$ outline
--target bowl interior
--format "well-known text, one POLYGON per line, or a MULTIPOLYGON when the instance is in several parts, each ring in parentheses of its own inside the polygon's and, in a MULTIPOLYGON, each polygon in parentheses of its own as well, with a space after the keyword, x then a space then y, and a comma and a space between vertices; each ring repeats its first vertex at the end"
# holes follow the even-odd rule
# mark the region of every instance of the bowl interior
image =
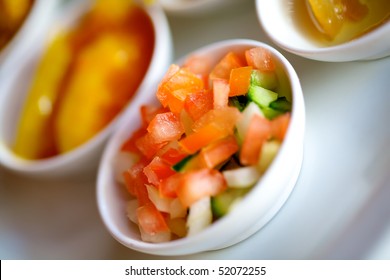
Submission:
POLYGON ((15 155, 10 149, 15 137, 17 124, 28 90, 35 69, 48 41, 60 30, 65 30, 76 23, 79 18, 88 10, 90 3, 86 1, 82 1, 84 2, 71 4, 66 11, 62 11, 59 20, 54 23, 45 41, 41 45, 37 44, 33 45, 27 52, 20 56, 13 70, 9 72, 0 87, 1 92, 0 99, 0 160, 4 165, 13 170, 37 175, 62 174, 77 170, 84 170, 83 166, 96 166, 105 141, 113 130, 118 124, 124 112, 132 106, 137 106, 138 100, 143 98, 145 94, 144 90, 148 83, 153 82, 161 76, 171 61, 172 57, 172 42, 171 35, 166 17, 161 8, 157 5, 148 6, 145 10, 151 19, 155 35, 155 45, 150 63, 147 71, 142 81, 133 97, 128 104, 106 127, 85 143, 71 151, 67 153, 58 155, 51 158, 39 160, 25 160, 15 155), (22 83, 20 77, 23 77, 22 83))
MULTIPOLYGON (((180 255, 221 248, 234 244, 248 237, 266 224, 276 213, 284 203, 292 189, 299 173, 302 150, 304 119, 303 97, 299 80, 294 70, 284 57, 274 49, 260 42, 249 40, 242 40, 236 39, 215 43, 195 51, 190 55, 205 55, 217 61, 229 51, 240 51, 257 46, 268 48, 273 54, 278 65, 286 77, 292 92, 293 103, 292 118, 288 132, 276 159, 262 178, 235 210, 213 224, 198 234, 169 242, 154 244, 141 241, 138 229, 126 218, 126 204, 130 197, 124 189, 115 180, 114 160, 121 145, 138 127, 140 123, 139 111, 135 108, 124 117, 124 121, 110 139, 103 154, 99 168, 97 186, 97 198, 100 214, 108 230, 119 242, 130 248, 143 252, 160 255, 180 255), (279 176, 279 170, 286 170, 286 176, 279 176), (256 213, 251 215, 247 213, 256 213)), ((186 56, 175 63, 180 64, 184 61, 186 56)), ((149 101, 157 104, 156 97, 149 101)), ((149 88, 156 91, 156 85, 149 88)))
POLYGON ((386 39, 390 36, 390 21, 376 28, 370 32, 354 40, 342 44, 331 46, 327 46, 316 40, 311 36, 309 31, 304 29, 296 22, 294 14, 296 9, 292 0, 287 3, 283 0, 268 1, 266 0, 256 0, 256 7, 260 24, 266 33, 274 43, 288 51, 301 56, 317 60, 326 61, 348 61, 366 59, 374 59, 384 57, 390 55, 390 41, 386 39))

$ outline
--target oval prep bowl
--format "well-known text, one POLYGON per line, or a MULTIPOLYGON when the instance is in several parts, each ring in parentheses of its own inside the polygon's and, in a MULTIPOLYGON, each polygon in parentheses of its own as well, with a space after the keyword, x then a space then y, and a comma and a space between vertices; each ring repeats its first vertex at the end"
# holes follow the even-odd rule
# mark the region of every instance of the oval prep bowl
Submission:
MULTIPOLYGON (((274 48, 257 41, 236 39, 215 43, 191 53, 211 57, 217 62, 229 51, 242 51, 253 47, 260 46, 270 50, 277 64, 285 73, 291 88, 293 101, 291 120, 286 136, 277 156, 265 174, 234 210, 201 232, 192 236, 168 242, 156 244, 141 241, 138 228, 128 220, 126 213, 127 195, 123 187, 118 185, 115 180, 114 160, 122 144, 140 124, 139 110, 133 106, 133 110, 127 112, 123 122, 110 139, 102 157, 98 173, 97 190, 97 201, 100 214, 105 225, 114 238, 127 247, 142 252, 158 255, 182 255, 223 248, 234 244, 247 238, 263 227, 280 209, 293 189, 300 171, 303 153, 304 125, 305 121, 304 104, 301 86, 296 73, 288 61, 274 48)), ((180 65, 185 59, 185 57, 175 63, 180 65)), ((152 100, 157 104, 157 99, 152 100)))
MULTIPOLYGON (((124 113, 133 107, 138 107, 140 100, 144 101, 145 95, 152 94, 147 88, 161 77, 171 61, 173 48, 170 30, 166 17, 159 5, 152 5, 145 8, 152 21, 155 35, 155 45, 149 67, 142 81, 129 104, 115 117, 113 121, 97 134, 85 143, 69 152, 45 159, 39 160, 26 160, 15 155, 10 148, 14 140, 18 119, 36 66, 45 46, 44 44, 31 46, 30 51, 19 57, 19 62, 14 64, 14 69, 0 85, 0 163, 12 170, 32 175, 47 176, 65 175, 97 166, 104 145, 108 137, 120 121, 124 113)), ((76 2, 65 11, 60 11, 59 20, 53 22, 52 35, 60 30, 68 27, 75 23, 89 8, 89 2, 76 2)))
POLYGON ((256 0, 256 7, 259 21, 263 29, 270 39, 276 44, 287 51, 306 58, 322 61, 337 62, 376 59, 385 57, 390 55, 390 21, 359 37, 351 41, 342 44, 331 46, 323 46, 319 43, 313 40, 302 30, 293 21, 292 13, 294 12, 290 2, 288 3, 284 0, 256 0))

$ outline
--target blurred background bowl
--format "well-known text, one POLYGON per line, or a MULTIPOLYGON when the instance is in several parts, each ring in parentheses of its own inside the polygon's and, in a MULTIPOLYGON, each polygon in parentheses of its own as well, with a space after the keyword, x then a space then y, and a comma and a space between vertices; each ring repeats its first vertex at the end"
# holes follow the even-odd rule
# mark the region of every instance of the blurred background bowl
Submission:
MULTIPOLYGON (((335 62, 375 59, 382 58, 390 55, 390 20, 372 30, 352 40, 336 45, 325 45, 314 39, 308 31, 302 28, 297 22, 297 16, 293 14, 298 12, 295 5, 296 0, 289 0, 286 4, 286 0, 276 0, 272 1, 264 0, 256 0, 256 6, 258 18, 263 29, 270 39, 277 45, 287 51, 303 57, 315 60, 335 62)), ((304 0, 299 1, 304 4, 304 0)))
POLYGON ((151 92, 147 90, 150 83, 154 83, 161 77, 172 60, 173 52, 171 33, 165 14, 159 5, 148 5, 145 9, 152 22, 155 37, 154 42, 155 43, 150 63, 146 73, 142 81, 130 102, 107 126, 85 143, 71 151, 45 159, 33 160, 28 160, 15 155, 11 148, 15 137, 18 120, 37 64, 42 53, 53 36, 59 31, 71 27, 89 8, 91 3, 87 1, 73 1, 70 5, 57 10, 57 15, 50 23, 50 32, 47 32, 45 40, 41 42, 28 43, 28 52, 21 52, 13 62, 12 71, 8 71, 2 78, 2 82, 0 86, 0 163, 10 170, 26 174, 47 177, 66 175, 84 170, 91 170, 97 166, 104 145, 108 137, 120 121, 124 113, 133 107, 138 107, 139 101, 144 99, 151 92))
MULTIPOLYGON (((119 186, 115 179, 116 173, 114 162, 120 148, 126 139, 131 136, 141 122, 139 111, 136 107, 127 112, 123 122, 110 139, 103 154, 98 173, 97 188, 97 199, 99 211, 105 226, 115 239, 127 247, 138 251, 156 255, 181 255, 218 249, 230 246, 247 238, 263 227, 279 210, 285 202, 295 185, 301 168, 303 153, 303 144, 305 120, 305 111, 302 90, 297 74, 285 57, 272 47, 258 41, 242 39, 234 39, 215 43, 199 49, 187 55, 204 55, 218 61, 229 51, 241 52, 247 49, 260 46, 270 50, 278 68, 285 72, 292 94, 292 109, 290 125, 280 150, 274 161, 261 179, 244 198, 242 202, 230 213, 201 232, 192 236, 164 243, 148 243, 141 240, 138 228, 131 224, 126 214, 127 195, 123 187, 119 186)), ((180 64, 184 62, 186 56, 175 63, 180 64)), ((153 102, 158 104, 156 97, 153 102)))
MULTIPOLYGON (((3 67, 9 70, 13 68, 12 62, 19 56, 21 52, 28 50, 30 41, 31 42, 43 37, 48 27, 48 24, 52 19, 55 14, 55 12, 58 8, 60 1, 58 0, 47 1, 43 0, 35 0, 21 23, 21 24, 13 35, 0 51, 0 71, 1 71, 3 67), (5 61, 10 60, 8 63, 5 61)), ((4 70, 4 75, 6 75, 6 70, 4 70)), ((0 76, 1 77, 2 72, 0 72, 0 76)))

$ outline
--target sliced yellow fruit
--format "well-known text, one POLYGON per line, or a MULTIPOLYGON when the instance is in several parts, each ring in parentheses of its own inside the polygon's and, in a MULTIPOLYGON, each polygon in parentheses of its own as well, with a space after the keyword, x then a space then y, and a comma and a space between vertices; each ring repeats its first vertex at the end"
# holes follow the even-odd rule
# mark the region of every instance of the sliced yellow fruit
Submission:
POLYGON ((74 70, 70 79, 69 83, 59 104, 57 113, 54 120, 55 132, 58 148, 60 153, 66 152, 84 143, 97 133, 111 121, 127 102, 133 93, 136 87, 131 85, 139 82, 137 65, 142 58, 142 52, 141 45, 132 37, 127 34, 105 34, 82 50, 76 62, 74 70))
POLYGON ((61 35, 54 40, 45 53, 37 69, 21 115, 17 129, 15 143, 13 148, 14 152, 22 157, 30 159, 36 159, 48 157, 55 154, 55 146, 52 131, 51 120, 54 104, 58 96, 58 90, 61 85, 62 79, 67 69, 71 59, 71 51, 65 36, 61 35))
POLYGON ((346 20, 355 21, 355 22, 360 21, 365 17, 366 17, 369 11, 368 6, 365 4, 360 2, 360 0, 308 0, 306 1, 308 8, 308 10, 312 20, 316 26, 319 31, 323 33, 331 39, 335 38, 338 34, 342 28, 346 20))
POLYGON ((343 7, 340 0, 307 0, 308 10, 312 20, 315 25, 319 31, 323 33, 331 39, 332 39, 338 34, 342 27, 343 23, 343 7))

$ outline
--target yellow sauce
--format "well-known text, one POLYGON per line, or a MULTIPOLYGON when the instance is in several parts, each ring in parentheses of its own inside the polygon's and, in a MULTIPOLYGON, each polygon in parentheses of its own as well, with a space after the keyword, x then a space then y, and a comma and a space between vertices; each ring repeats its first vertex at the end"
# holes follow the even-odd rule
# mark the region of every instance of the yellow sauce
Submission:
POLYGON ((383 24, 389 22, 390 16, 390 0, 295 0, 293 4, 293 16, 296 23, 305 33, 314 40, 325 45, 334 45, 344 43, 352 40, 361 36, 383 24))

